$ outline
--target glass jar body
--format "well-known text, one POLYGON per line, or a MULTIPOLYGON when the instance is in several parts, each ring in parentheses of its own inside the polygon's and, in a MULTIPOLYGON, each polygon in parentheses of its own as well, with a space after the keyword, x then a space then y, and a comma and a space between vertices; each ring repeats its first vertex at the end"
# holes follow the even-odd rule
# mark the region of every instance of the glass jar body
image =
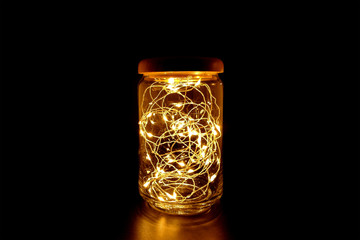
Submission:
POLYGON ((167 73, 152 73, 144 75, 138 86, 139 122, 140 141, 139 148, 139 190, 142 197, 153 207, 168 213, 185 215, 201 213, 207 210, 221 197, 223 184, 222 169, 222 133, 223 111, 223 85, 217 74, 203 72, 167 73))

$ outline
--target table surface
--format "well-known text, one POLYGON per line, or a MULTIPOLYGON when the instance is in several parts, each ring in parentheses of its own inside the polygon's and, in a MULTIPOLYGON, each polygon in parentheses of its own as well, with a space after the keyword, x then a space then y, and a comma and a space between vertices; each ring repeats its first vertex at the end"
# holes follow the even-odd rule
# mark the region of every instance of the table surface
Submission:
POLYGON ((128 224, 119 237, 123 239, 134 240, 151 239, 166 240, 171 239, 175 240, 192 239, 204 239, 213 240, 232 239, 230 235, 224 214, 220 203, 213 206, 209 212, 193 216, 179 216, 166 214, 152 209, 145 201, 141 201, 133 210, 128 224))

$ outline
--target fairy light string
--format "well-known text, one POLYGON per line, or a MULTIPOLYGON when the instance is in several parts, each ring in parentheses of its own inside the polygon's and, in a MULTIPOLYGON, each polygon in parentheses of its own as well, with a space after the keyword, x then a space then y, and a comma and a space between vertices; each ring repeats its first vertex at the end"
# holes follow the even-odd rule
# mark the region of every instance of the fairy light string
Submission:
POLYGON ((198 201, 210 197, 212 192, 210 186, 217 180, 220 169, 221 150, 218 141, 221 137, 220 120, 220 109, 209 85, 200 78, 190 77, 169 78, 163 79, 158 77, 143 93, 141 107, 142 111, 139 123, 140 136, 144 142, 143 152, 141 161, 146 172, 141 177, 141 185, 148 195, 161 201, 174 202, 181 202, 198 201))

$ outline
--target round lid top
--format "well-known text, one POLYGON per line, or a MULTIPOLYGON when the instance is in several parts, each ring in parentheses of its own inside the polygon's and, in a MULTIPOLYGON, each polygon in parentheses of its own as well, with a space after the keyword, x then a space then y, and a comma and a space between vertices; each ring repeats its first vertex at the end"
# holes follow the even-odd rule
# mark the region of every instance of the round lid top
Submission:
POLYGON ((224 70, 224 65, 222 61, 218 58, 204 57, 163 57, 159 58, 154 58, 144 59, 139 62, 138 69, 139 74, 142 74, 152 72, 186 72, 190 71, 205 72, 209 72, 222 73, 224 70))

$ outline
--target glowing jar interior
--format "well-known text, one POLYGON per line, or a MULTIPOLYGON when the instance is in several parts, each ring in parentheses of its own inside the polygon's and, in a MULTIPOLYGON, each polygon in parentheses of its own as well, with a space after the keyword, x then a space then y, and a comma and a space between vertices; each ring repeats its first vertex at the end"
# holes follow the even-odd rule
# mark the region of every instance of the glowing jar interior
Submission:
POLYGON ((139 127, 140 147, 139 155, 140 159, 139 188, 141 196, 155 208, 174 214, 193 214, 205 211, 222 195, 222 162, 221 153, 222 148, 223 86, 216 72, 149 72, 144 75, 138 86, 139 108, 139 127))

